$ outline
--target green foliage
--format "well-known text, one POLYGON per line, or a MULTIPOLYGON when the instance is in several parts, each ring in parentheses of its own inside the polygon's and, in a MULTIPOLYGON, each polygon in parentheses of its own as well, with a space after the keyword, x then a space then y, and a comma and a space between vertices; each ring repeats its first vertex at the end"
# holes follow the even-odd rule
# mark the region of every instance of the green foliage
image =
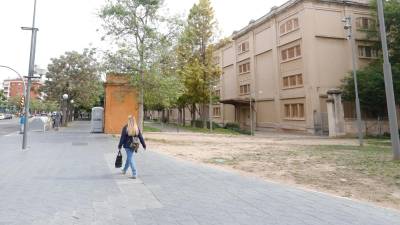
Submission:
MULTIPOLYGON (((373 62, 366 67, 358 71, 357 72, 359 91, 360 104, 363 110, 371 114, 371 116, 386 116, 386 100, 384 79, 383 72, 383 60, 381 55, 379 59, 373 62)), ((400 2, 397 0, 389 0, 385 2, 384 10, 389 53, 389 57, 392 65, 392 73, 396 102, 399 103, 400 99, 400 72, 400 2)), ((351 73, 350 72, 342 82, 343 98, 348 101, 354 101, 355 97, 354 86, 354 81, 351 73)), ((379 33, 368 31, 368 36, 372 39, 379 39, 379 33)), ((376 1, 373 1, 372 6, 372 14, 376 16, 376 1)), ((375 21, 379 21, 377 17, 375 21)))
POLYGON ((149 132, 161 132, 161 129, 155 127, 144 125, 143 132, 146 132, 144 133, 149 132))
POLYGON ((231 130, 238 133, 242 134, 251 135, 251 132, 250 131, 241 129, 239 124, 237 123, 226 123, 224 127, 226 129, 231 130))
MULTIPOLYGON (((195 105, 199 103, 204 105, 208 102, 209 96, 209 90, 212 85, 212 81, 216 80, 220 75, 220 70, 213 62, 212 57, 213 59, 214 46, 210 43, 212 43, 216 27, 216 23, 213 9, 209 0, 199 0, 199 2, 192 7, 186 22, 186 26, 179 39, 178 47, 177 48, 178 72, 183 82, 185 89, 184 95, 179 102, 182 105, 195 105)), ((203 118, 203 126, 205 126, 205 112, 203 109, 201 117, 203 118)))
POLYGON ((226 123, 224 127, 224 128, 229 129, 240 129, 240 125, 237 123, 226 123))
MULTIPOLYGON (((177 78, 175 68, 176 61, 173 48, 175 44, 177 35, 180 31, 180 27, 181 21, 177 18, 167 18, 161 15, 162 0, 108 0, 106 6, 102 8, 99 15, 103 22, 103 27, 106 32, 106 37, 111 37, 118 46, 118 50, 114 53, 110 53, 106 58, 106 71, 124 73, 132 75, 132 84, 136 87, 139 92, 139 115, 143 113, 143 105, 148 109, 161 109, 168 108, 174 105, 181 93, 180 80, 177 78), (161 31, 160 27, 164 27, 169 28, 164 32, 161 31)), ((143 120, 140 116, 139 120, 143 120)))
MULTIPOLYGON (((203 121, 201 120, 194 120, 196 121, 192 121, 192 126, 195 127, 199 128, 203 128, 203 121)), ((214 122, 211 124, 213 124, 213 128, 220 128, 222 127, 218 124, 214 122)), ((210 122, 208 121, 207 121, 207 127, 209 130, 210 126, 210 122)))
POLYGON ((5 106, 7 102, 7 99, 5 95, 3 90, 0 90, 0 106, 5 106))
POLYGON ((21 105, 21 101, 22 97, 20 96, 12 96, 14 97, 10 97, 7 102, 7 107, 10 108, 15 109, 17 111, 21 111, 22 109, 21 105))
MULTIPOLYGON (((78 107, 89 109, 98 104, 100 95, 102 94, 103 90, 102 84, 99 73, 99 66, 95 58, 95 49, 85 49, 82 53, 74 52, 67 52, 58 58, 52 58, 52 63, 48 65, 48 72, 46 75, 47 79, 42 90, 47 94, 47 100, 58 102, 61 100, 61 96, 65 93, 69 95, 69 99, 73 99, 78 107)), ((54 106, 53 102, 50 108, 54 106)))
POLYGON ((35 99, 31 99, 30 104, 30 109, 32 112, 36 112, 39 113, 44 112, 48 113, 50 112, 57 111, 59 107, 57 103, 57 102, 49 100, 43 100, 35 99))

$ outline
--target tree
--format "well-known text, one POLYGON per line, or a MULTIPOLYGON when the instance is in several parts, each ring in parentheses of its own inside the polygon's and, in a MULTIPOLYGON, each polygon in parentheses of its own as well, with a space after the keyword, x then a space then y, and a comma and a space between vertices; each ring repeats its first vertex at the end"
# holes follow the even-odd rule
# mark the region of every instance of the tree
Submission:
POLYGON ((8 108, 12 108, 14 110, 21 111, 23 107, 22 108, 21 102, 22 96, 12 96, 14 97, 10 97, 7 102, 7 106, 8 108))
POLYGON ((5 106, 7 102, 7 99, 5 95, 3 90, 0 90, 0 106, 5 106))
POLYGON ((46 100, 52 101, 50 108, 54 108, 54 102, 60 102, 63 94, 68 94, 70 100, 73 99, 76 105, 87 110, 89 110, 99 102, 99 97, 103 90, 99 72, 99 66, 94 56, 96 51, 93 49, 85 49, 82 53, 74 52, 67 52, 59 57, 51 59, 52 63, 48 65, 48 71, 46 75, 47 79, 43 88, 43 92, 47 94, 46 100))
POLYGON ((200 102, 202 109, 200 112, 201 118, 203 121, 203 126, 206 127, 206 107, 209 97, 209 89, 213 80, 215 80, 220 74, 218 67, 212 62, 213 48, 212 42, 216 28, 216 22, 214 18, 214 12, 209 0, 199 0, 198 4, 194 4, 190 11, 185 28, 181 36, 177 50, 179 71, 185 86, 185 98, 191 106, 192 119, 195 120, 196 111, 198 110, 196 104, 200 102))
POLYGON ((106 5, 100 10, 100 18, 103 19, 103 27, 107 33, 108 36, 114 37, 116 42, 121 44, 121 42, 131 55, 131 59, 135 60, 131 66, 132 74, 133 74, 139 77, 139 82, 135 82, 135 86, 139 88, 139 125, 142 129, 144 114, 144 87, 145 75, 147 75, 150 67, 148 62, 151 61, 152 47, 157 44, 158 36, 157 29, 161 21, 159 11, 162 4, 162 0, 108 0, 106 5), (133 46, 131 48, 125 46, 133 46))
MULTIPOLYGON (((383 63, 382 55, 380 55, 378 59, 372 62, 364 68, 357 71, 357 76, 358 80, 360 104, 363 110, 370 113, 371 116, 385 117, 387 113, 385 88, 382 63, 383 63)), ((394 90, 396 100, 399 104, 400 99, 400 95, 395 93, 400 93, 400 12, 400 2, 397 0, 387 0, 384 6, 385 20, 388 37, 387 38, 388 41, 389 55, 392 67, 394 90)), ((348 74, 342 82, 343 98, 349 101, 354 101, 355 97, 354 88, 354 81, 350 73, 348 74)), ((368 35, 371 40, 379 40, 379 35, 378 30, 368 30, 368 35)), ((376 16, 376 0, 372 4, 372 14, 376 16)), ((376 47, 380 49, 380 42, 376 42, 376 47)), ((377 22, 379 20, 375 18, 377 22)))

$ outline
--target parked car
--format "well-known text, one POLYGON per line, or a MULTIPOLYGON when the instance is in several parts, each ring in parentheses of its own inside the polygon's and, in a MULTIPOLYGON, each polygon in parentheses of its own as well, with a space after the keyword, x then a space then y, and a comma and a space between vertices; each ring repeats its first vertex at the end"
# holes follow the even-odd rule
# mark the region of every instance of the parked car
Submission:
POLYGON ((13 116, 11 115, 13 114, 7 113, 5 115, 5 119, 12 119, 13 116))
POLYGON ((5 118, 5 114, 4 113, 0 113, 0 120, 6 119, 5 118))

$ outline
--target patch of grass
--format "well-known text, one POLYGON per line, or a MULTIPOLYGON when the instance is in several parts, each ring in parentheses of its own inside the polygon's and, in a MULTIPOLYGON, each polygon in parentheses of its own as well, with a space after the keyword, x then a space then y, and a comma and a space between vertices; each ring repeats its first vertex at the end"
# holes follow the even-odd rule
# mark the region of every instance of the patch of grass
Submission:
POLYGON ((369 145, 380 146, 391 146, 391 140, 389 139, 366 139, 366 143, 369 145))
MULTIPOLYGON (((242 134, 238 132, 233 130, 221 128, 217 128, 213 129, 212 133, 218 134, 233 135, 238 135, 242 134)), ((202 133, 207 133, 211 134, 210 130, 208 129, 193 127, 189 126, 181 127, 180 125, 180 129, 181 129, 193 132, 202 133)))
POLYGON ((145 133, 146 132, 161 132, 161 129, 149 126, 147 126, 145 125, 143 129, 145 133))
POLYGON ((368 140, 367 145, 363 147, 355 146, 342 146, 338 145, 310 147, 307 151, 310 155, 335 164, 341 168, 365 175, 365 176, 377 179, 390 185, 395 185, 400 188, 400 161, 396 161, 392 160, 392 150, 384 141, 372 139, 374 140, 368 140))

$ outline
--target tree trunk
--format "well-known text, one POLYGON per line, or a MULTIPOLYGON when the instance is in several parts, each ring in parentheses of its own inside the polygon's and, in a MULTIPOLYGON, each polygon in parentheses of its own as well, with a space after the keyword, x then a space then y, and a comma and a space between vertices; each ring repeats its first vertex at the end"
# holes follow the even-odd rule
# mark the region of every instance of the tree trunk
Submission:
POLYGON ((167 109, 167 123, 170 123, 170 109, 167 109))
POLYGON ((182 125, 185 126, 186 124, 185 111, 186 113, 186 107, 183 107, 183 112, 182 125))
MULTIPOLYGON (((144 86, 143 88, 144 82, 144 75, 143 66, 142 66, 141 67, 140 74, 140 78, 139 103, 139 108, 138 117, 139 115, 138 121, 138 125, 140 130, 143 130, 143 126, 144 120, 143 121, 144 115, 144 86)), ((141 62, 141 63, 143 65, 142 63, 144 62, 141 62)))
POLYGON ((191 117, 192 121, 191 124, 192 122, 192 127, 196 126, 195 125, 196 117, 196 106, 194 102, 192 105, 192 109, 191 114, 192 112, 192 119, 191 117))
POLYGON ((203 103, 202 106, 202 114, 201 112, 203 123, 203 128, 206 129, 207 127, 207 119, 206 112, 207 112, 206 108, 206 104, 203 103))

